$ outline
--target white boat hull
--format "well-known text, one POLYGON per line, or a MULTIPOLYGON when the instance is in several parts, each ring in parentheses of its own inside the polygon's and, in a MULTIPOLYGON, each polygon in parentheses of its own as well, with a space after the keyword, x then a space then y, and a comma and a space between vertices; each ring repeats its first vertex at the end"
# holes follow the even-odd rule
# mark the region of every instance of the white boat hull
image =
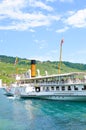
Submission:
POLYGON ((54 100, 58 100, 71 101, 86 101, 86 95, 85 94, 83 95, 80 94, 76 95, 70 95, 72 94, 68 95, 64 95, 62 94, 63 95, 59 94, 52 95, 54 94, 47 94, 49 93, 45 94, 33 93, 30 94, 29 92, 29 94, 23 93, 19 95, 21 96, 19 97, 24 98, 28 98, 41 99, 45 99, 54 100))
POLYGON ((24 78, 18 81, 21 83, 17 85, 19 86, 17 86, 13 88, 9 91, 7 91, 7 94, 11 93, 11 94, 19 96, 21 98, 31 98, 38 99, 36 98, 43 99, 56 100, 73 101, 86 101, 86 77, 85 79, 86 73, 81 73, 77 72, 76 74, 76 72, 74 73, 61 74, 48 76, 37 77, 33 77, 28 79, 29 78, 24 78), (23 86, 22 84, 23 82, 23 86))
POLYGON ((61 97, 57 96, 41 96, 27 95, 21 95, 21 98, 28 98, 41 99, 45 99, 54 100, 58 100, 71 101, 86 101, 86 96, 76 96, 78 97, 74 96, 69 97, 71 96, 59 96, 61 97))

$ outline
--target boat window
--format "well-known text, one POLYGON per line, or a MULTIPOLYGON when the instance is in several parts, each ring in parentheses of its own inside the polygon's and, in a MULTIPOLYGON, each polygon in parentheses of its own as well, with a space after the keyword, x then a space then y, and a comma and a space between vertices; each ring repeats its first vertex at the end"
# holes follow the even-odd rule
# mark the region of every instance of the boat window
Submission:
POLYGON ((37 79, 36 83, 39 83, 37 79))
POLYGON ((46 87, 46 91, 49 91, 49 87, 46 87))
POLYGON ((24 82, 27 83, 28 83, 28 81, 24 82))
POLYGON ((56 86, 56 90, 59 90, 59 86, 56 86))
POLYGON ((59 80, 57 80, 57 85, 59 82, 59 80))
POLYGON ((24 84, 24 81, 21 81, 21 84, 24 84))
POLYGON ((74 90, 78 90, 78 87, 74 86, 74 90))
POLYGON ((68 90, 71 90, 71 86, 68 86, 68 90))
POLYGON ((43 87, 43 92, 45 89, 45 87, 43 87))
POLYGON ((36 87, 36 92, 40 92, 40 87, 36 87))
POLYGON ((65 86, 62 86, 62 90, 64 91, 65 90, 65 86))
POLYGON ((83 89, 82 87, 82 90, 86 90, 86 86, 85 84, 83 89))
POLYGON ((54 87, 51 87, 51 90, 54 90, 54 87))
POLYGON ((61 83, 64 83, 64 79, 61 79, 61 83))

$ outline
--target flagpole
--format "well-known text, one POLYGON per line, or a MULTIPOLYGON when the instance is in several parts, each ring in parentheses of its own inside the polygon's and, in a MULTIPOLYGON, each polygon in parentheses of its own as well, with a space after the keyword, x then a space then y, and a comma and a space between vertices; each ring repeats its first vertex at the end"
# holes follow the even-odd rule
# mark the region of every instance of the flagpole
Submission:
POLYGON ((58 67, 58 71, 59 75, 61 72, 61 68, 62 56, 62 45, 64 41, 62 38, 60 45, 60 54, 58 67))

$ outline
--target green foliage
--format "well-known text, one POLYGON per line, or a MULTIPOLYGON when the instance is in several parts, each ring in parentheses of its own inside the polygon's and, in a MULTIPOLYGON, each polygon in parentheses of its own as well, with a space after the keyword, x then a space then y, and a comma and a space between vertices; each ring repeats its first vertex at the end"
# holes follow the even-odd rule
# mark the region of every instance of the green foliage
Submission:
POLYGON ((4 55, 0 55, 0 60, 1 62, 10 63, 14 63, 15 62, 15 58, 14 57, 10 57, 9 55, 9 57, 4 55))
POLYGON ((65 62, 64 63, 65 65, 71 68, 76 68, 82 70, 86 70, 86 64, 75 63, 65 62))

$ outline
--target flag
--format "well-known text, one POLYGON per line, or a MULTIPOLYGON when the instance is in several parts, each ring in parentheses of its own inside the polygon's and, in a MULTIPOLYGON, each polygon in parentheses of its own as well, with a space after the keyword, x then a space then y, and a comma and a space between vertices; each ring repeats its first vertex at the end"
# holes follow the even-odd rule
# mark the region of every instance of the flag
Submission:
POLYGON ((61 39, 61 47, 64 42, 64 39, 61 39))
POLYGON ((18 62, 18 57, 16 57, 14 65, 15 63, 15 66, 18 62))

